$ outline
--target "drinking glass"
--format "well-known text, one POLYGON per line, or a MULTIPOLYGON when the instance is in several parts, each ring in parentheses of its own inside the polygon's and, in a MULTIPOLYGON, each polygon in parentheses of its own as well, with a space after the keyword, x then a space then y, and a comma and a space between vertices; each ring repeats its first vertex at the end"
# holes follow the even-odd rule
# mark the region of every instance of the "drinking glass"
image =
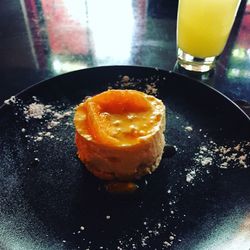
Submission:
POLYGON ((202 72, 210 71, 214 66, 216 58, 221 54, 225 46, 237 13, 238 8, 241 0, 179 0, 177 30, 178 63, 183 67, 188 70, 202 72))

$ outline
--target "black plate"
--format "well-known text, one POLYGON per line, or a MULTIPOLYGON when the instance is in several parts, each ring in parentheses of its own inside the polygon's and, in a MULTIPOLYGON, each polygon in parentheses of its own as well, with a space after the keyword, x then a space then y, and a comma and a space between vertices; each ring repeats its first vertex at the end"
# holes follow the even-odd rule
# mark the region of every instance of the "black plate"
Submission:
POLYGON ((247 157, 250 125, 249 118, 236 106, 221 94, 203 84, 173 73, 150 68, 123 66, 94 68, 78 71, 56 77, 38 84, 20 93, 17 102, 2 106, 0 110, 0 185, 0 249, 7 249, 165 249, 171 246, 174 249, 227 249, 237 243, 237 247, 231 249, 249 249, 249 224, 250 192, 249 184, 250 172, 248 167, 250 159, 243 159, 245 164, 239 164, 239 154, 247 157), (166 137, 169 144, 175 145, 178 149, 176 154, 169 159, 165 154, 157 172, 138 182, 139 188, 133 195, 113 195, 106 192, 103 183, 87 172, 76 156, 76 149, 74 144, 73 109, 84 97, 105 91, 108 87, 119 88, 133 88, 154 93, 163 100, 167 107, 167 126, 166 137), (44 103, 47 111, 42 114, 42 119, 29 118, 27 112, 30 103, 44 103), (236 160, 223 165, 228 157, 232 156, 238 143, 243 147, 243 152, 237 152, 236 160), (225 145, 229 152, 217 152, 218 147, 225 145), (122 82, 124 74, 130 77, 130 83, 122 82), (202 154, 202 148, 204 157, 199 158, 202 154))

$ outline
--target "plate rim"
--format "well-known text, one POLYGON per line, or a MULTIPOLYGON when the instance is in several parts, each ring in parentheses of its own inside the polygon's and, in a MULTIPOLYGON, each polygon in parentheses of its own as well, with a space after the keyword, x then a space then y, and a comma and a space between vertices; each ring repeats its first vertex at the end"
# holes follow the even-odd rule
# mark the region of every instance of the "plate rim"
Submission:
MULTIPOLYGON (((48 81, 59 78, 62 78, 68 75, 69 75, 85 71, 93 70, 98 69, 106 69, 104 70, 115 68, 121 68, 125 69, 125 68, 129 69, 129 68, 133 69, 133 68, 149 70, 153 70, 156 72, 161 72, 176 76, 181 78, 190 80, 196 84, 200 84, 205 88, 209 89, 209 91, 210 91, 226 100, 228 102, 236 109, 250 122, 250 116, 238 105, 231 99, 227 96, 218 90, 211 86, 199 80, 195 79, 192 78, 177 72, 175 72, 171 70, 167 70, 160 68, 156 67, 133 65, 105 65, 101 66, 90 67, 82 69, 81 69, 68 72, 44 79, 33 84, 19 91, 14 95, 12 96, 17 97, 31 89, 41 85, 48 81)), ((0 105, 0 110, 6 106, 8 106, 9 105, 4 102, 0 105)))

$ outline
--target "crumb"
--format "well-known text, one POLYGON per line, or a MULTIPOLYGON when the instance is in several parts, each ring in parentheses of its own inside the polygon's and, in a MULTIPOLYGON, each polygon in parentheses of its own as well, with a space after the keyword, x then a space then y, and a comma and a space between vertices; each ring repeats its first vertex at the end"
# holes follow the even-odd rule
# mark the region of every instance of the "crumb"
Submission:
POLYGON ((172 241, 175 239, 174 236, 170 236, 169 239, 172 241))
POLYGON ((221 162, 220 168, 227 168, 228 164, 227 162, 223 162, 222 164, 221 162))
POLYGON ((185 129, 185 131, 189 132, 193 131, 193 128, 191 126, 187 126, 183 129, 185 129))
POLYGON ((45 106, 43 104, 35 103, 31 103, 28 107, 24 112, 26 116, 27 119, 33 118, 38 119, 42 119, 44 114, 45 106))
POLYGON ((35 138, 34 141, 42 141, 43 139, 43 137, 39 136, 35 138))
POLYGON ((187 173, 186 177, 186 181, 188 182, 192 182, 196 175, 196 171, 194 170, 190 171, 192 172, 187 173))
POLYGON ((223 169, 240 167, 243 168, 247 168, 248 166, 249 159, 246 148, 248 143, 249 142, 242 142, 232 146, 226 145, 219 146, 213 141, 211 139, 208 145, 202 145, 199 147, 199 151, 194 155, 196 156, 192 159, 196 162, 196 166, 200 165, 204 167, 209 166, 215 163, 216 163, 219 168, 223 168, 223 169))
MULTIPOLYGON (((46 105, 42 103, 40 103, 38 99, 34 96, 33 98, 35 102, 23 107, 23 112, 25 116, 26 121, 28 122, 32 119, 40 119, 38 120, 44 119, 40 123, 44 125, 44 129, 40 131, 35 135, 25 135, 25 137, 31 139, 35 142, 39 142, 43 140, 45 137, 51 139, 55 138, 56 140, 60 140, 60 138, 58 139, 54 137, 56 136, 52 134, 52 130, 61 124, 62 119, 68 117, 72 114, 73 110, 68 110, 64 112, 55 110, 56 108, 51 105, 46 105)), ((63 123, 68 126, 72 125, 68 122, 63 123)), ((26 131, 23 127, 22 132, 26 131)))
POLYGON ((129 76, 126 76, 126 75, 122 77, 121 81, 125 83, 128 83, 130 80, 129 76))
POLYGON ((164 241, 163 244, 165 247, 170 247, 172 244, 167 241, 164 241))
POLYGON ((50 121, 47 127, 49 129, 56 127, 59 123, 59 121, 52 120, 51 123, 50 121))
POLYGON ((212 165, 213 160, 212 157, 207 157, 202 159, 201 158, 201 162, 200 160, 202 166, 211 165, 212 165))
POLYGON ((4 101, 4 103, 8 105, 13 104, 15 104, 17 100, 15 96, 11 96, 10 98, 4 101))
POLYGON ((146 93, 147 94, 156 95, 158 90, 156 87, 156 84, 154 83, 150 83, 152 84, 146 84, 145 94, 146 93))

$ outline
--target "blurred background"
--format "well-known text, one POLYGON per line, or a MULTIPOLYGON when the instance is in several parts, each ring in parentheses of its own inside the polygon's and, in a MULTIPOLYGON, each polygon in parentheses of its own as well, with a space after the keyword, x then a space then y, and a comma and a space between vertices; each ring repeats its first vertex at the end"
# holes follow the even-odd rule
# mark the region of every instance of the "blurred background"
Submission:
POLYGON ((176 59, 176 21, 178 4, 178 0, 72 0, 18 0, 14 1, 0 0, 0 53, 1 59, 0 104, 12 95, 32 84, 57 75, 75 70, 104 65, 135 65, 150 66, 168 70, 175 70, 204 82, 218 89, 235 101, 250 102, 250 1, 243 0, 231 35, 227 46, 219 61, 215 72, 211 74, 201 74, 197 75, 182 71, 175 67, 176 59))

